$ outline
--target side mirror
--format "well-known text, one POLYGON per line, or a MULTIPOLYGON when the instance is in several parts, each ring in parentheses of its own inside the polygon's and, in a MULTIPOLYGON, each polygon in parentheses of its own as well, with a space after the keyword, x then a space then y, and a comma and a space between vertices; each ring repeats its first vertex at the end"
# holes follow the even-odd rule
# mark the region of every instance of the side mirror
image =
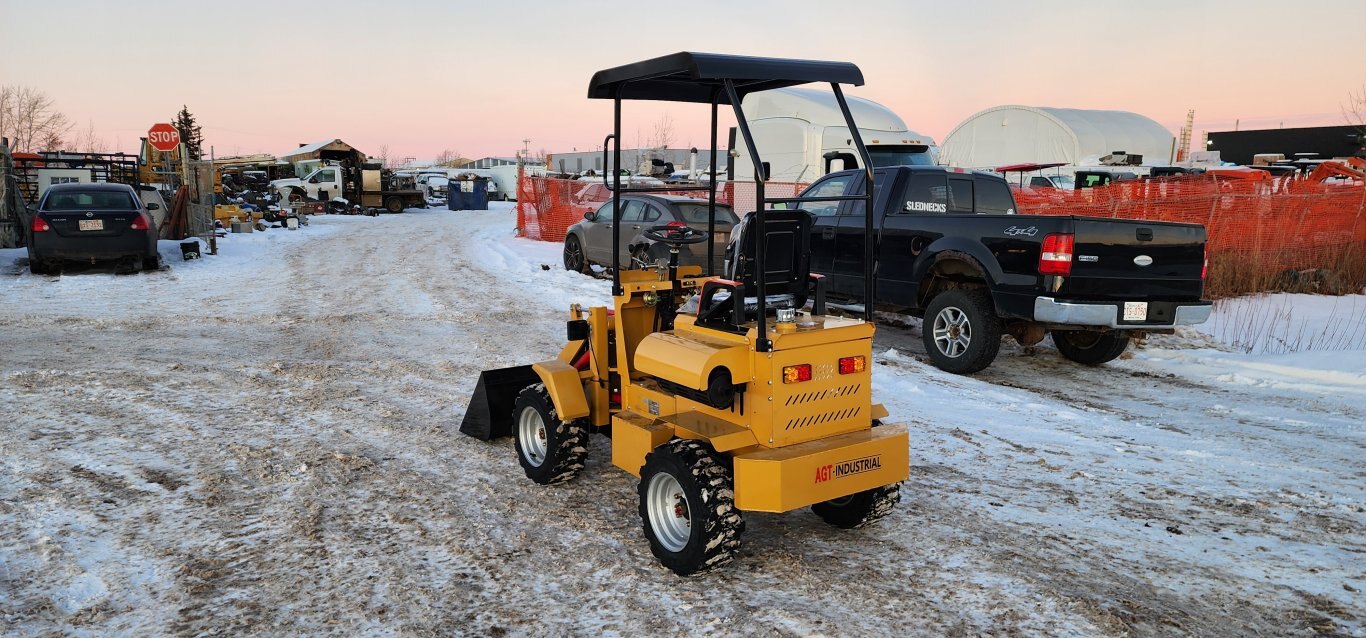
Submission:
POLYGON ((158 210, 162 207, 157 203, 153 202, 146 205, 146 209, 149 211, 153 211, 158 210))
POLYGON ((584 219, 591 222, 596 221, 597 217, 597 213, 593 211, 589 211, 584 214, 584 219))

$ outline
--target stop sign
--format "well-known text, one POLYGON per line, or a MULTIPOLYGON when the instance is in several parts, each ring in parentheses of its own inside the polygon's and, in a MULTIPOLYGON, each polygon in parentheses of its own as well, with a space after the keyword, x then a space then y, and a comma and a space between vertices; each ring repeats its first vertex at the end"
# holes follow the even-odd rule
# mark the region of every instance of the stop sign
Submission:
POLYGON ((156 123, 148 130, 148 140, 150 145, 159 151, 166 152, 174 150, 180 144, 180 136, 178 130, 169 123, 156 123))

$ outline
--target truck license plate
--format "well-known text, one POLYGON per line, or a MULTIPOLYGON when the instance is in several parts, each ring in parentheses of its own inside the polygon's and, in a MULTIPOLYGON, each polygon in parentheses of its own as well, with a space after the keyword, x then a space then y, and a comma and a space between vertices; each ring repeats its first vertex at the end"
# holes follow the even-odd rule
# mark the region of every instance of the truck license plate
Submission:
POLYGON ((103 219, 94 219, 92 220, 79 220, 79 230, 84 231, 96 231, 104 229, 103 219))
POLYGON ((1148 313, 1148 302, 1124 302, 1123 321, 1146 321, 1148 313))

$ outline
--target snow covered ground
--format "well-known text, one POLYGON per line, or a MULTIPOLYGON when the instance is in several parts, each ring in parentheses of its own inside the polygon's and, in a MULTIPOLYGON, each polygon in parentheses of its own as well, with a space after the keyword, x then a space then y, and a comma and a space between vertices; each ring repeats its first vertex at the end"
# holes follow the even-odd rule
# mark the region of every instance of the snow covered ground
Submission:
POLYGON ((640 532, 633 478, 611 467, 601 437, 584 475, 564 487, 542 488, 523 478, 510 441, 484 443, 454 433, 479 370, 535 361, 558 351, 568 303, 606 304, 608 282, 562 271, 558 246, 513 238, 511 210, 498 204, 489 213, 422 211, 376 218, 320 216, 306 229, 227 237, 218 256, 185 263, 168 243, 169 270, 126 277, 95 271, 53 278, 28 275, 21 249, 0 256, 0 478, 0 627, 5 635, 678 635, 923 636, 1366 635, 1366 385, 1365 298, 1274 297, 1223 305, 1204 331, 1154 338, 1121 360, 1095 370, 1067 363, 1049 346, 1007 346, 995 366, 972 378, 944 374, 925 362, 916 325, 879 328, 875 396, 911 428, 912 475, 896 513, 867 530, 837 531, 810 514, 750 515, 739 560, 717 573, 682 580, 655 563, 640 532), (1245 328, 1257 305, 1294 310, 1258 341, 1245 328))

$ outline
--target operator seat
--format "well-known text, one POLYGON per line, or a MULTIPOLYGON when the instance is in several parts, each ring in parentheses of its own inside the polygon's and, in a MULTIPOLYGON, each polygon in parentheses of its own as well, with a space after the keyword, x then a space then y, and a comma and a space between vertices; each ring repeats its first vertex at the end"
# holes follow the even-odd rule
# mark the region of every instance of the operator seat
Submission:
POLYGON ((755 262, 758 238, 754 212, 749 213, 731 230, 731 238, 725 252, 723 276, 731 282, 740 284, 745 295, 743 317, 734 317, 727 290, 719 290, 712 294, 702 294, 698 320, 703 323, 738 325, 756 317, 758 281, 762 274, 765 286, 767 314, 782 308, 800 309, 806 304, 810 291, 810 233, 815 219, 805 210, 768 210, 766 214, 763 240, 765 249, 765 273, 758 273, 755 262))

